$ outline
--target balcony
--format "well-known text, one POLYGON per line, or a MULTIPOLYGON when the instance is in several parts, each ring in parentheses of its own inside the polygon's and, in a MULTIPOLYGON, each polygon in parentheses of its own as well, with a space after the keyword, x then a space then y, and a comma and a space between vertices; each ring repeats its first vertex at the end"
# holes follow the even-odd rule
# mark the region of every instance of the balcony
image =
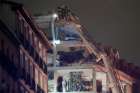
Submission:
POLYGON ((35 60, 36 64, 40 65, 39 66, 43 71, 43 72, 47 74, 47 64, 45 64, 45 63, 39 55, 35 49, 30 43, 28 40, 26 40, 24 36, 23 36, 20 32, 18 36, 20 39, 20 41, 23 41, 22 44, 24 47, 28 52, 31 57, 35 60))
MULTIPOLYGON (((0 60, 1 60, 0 64, 2 68, 6 71, 7 71, 7 72, 14 80, 15 81, 23 80, 24 81, 26 85, 23 86, 25 86, 29 85, 32 90, 36 91, 36 93, 44 93, 43 89, 41 89, 39 85, 36 84, 34 80, 29 76, 31 75, 27 73, 23 67, 22 69, 19 65, 18 69, 13 63, 15 62, 11 62, 9 58, 8 57, 4 55, 2 51, 0 51, 0 60)), ((20 83, 19 81, 19 85, 22 85, 20 83)), ((28 92, 26 93, 30 93, 30 92, 26 90, 28 92)), ((20 89, 19 91, 21 91, 20 89)))

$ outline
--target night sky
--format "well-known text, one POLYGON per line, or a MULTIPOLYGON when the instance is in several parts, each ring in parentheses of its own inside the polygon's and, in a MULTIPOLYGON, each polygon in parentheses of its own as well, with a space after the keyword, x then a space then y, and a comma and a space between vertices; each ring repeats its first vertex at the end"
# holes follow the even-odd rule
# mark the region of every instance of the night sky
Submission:
MULTIPOLYGON (((31 13, 32 14, 47 14, 47 12, 52 10, 61 5, 64 4, 68 5, 73 11, 80 19, 82 24, 84 25, 95 40, 104 44, 104 45, 108 45, 113 47, 119 49, 120 54, 121 58, 123 58, 127 60, 128 62, 132 62, 139 65, 140 66, 140 18, 140 4, 138 1, 140 0, 22 0, 17 2, 22 2, 25 6, 31 13)), ((12 0, 15 1, 17 0, 12 0)))

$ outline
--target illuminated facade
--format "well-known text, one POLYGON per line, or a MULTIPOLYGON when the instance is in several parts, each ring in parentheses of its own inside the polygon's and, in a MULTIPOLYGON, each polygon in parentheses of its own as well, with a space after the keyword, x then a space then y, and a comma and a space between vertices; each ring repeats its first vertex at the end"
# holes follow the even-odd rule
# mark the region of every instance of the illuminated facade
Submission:
MULTIPOLYGON (((50 20, 48 23, 48 16, 44 16, 34 17, 39 27, 34 23, 33 19, 29 13, 25 10, 22 4, 16 4, 18 3, 4 1, 0 7, 1 11, 3 9, 2 13, 6 13, 4 9, 8 7, 8 14, 9 12, 13 13, 9 16, 13 15, 14 23, 15 23, 12 30, 9 25, 14 25, 6 21, 5 21, 4 17, 0 17, 0 93, 55 93, 61 93, 59 92, 66 93, 112 93, 111 90, 112 86, 108 77, 108 68, 105 68, 101 59, 97 64, 96 62, 97 58, 92 52, 85 48, 87 46, 82 40, 79 35, 76 31, 82 32, 82 34, 88 34, 81 31, 84 29, 81 30, 81 26, 74 16, 69 16, 64 14, 58 13, 60 16, 60 20, 56 19, 57 20, 50 20), (55 26, 54 28, 56 36, 55 38, 55 42, 52 42, 51 32, 52 28, 50 30, 50 25, 55 26), (57 45, 54 50, 50 51, 51 46, 51 42, 57 45), (46 32, 41 31, 41 29, 45 30, 46 32), (47 38, 51 38, 49 42, 47 38), (69 18, 65 18, 66 15, 69 18)), ((135 66, 132 64, 126 62, 118 57, 118 51, 114 49, 107 47, 102 46, 102 45, 95 42, 90 43, 90 44, 94 43, 98 49, 98 50, 103 51, 110 57, 114 60, 112 64, 113 68, 112 70, 118 81, 121 86, 120 86, 125 93, 139 93, 140 85, 140 68, 135 66)))
MULTIPOLYGON (((114 85, 110 83, 109 73, 108 69, 112 72, 116 79, 117 84, 121 90, 125 93, 139 93, 139 77, 140 73, 139 72, 140 68, 135 66, 134 66, 130 63, 125 62, 125 60, 120 59, 119 54, 117 49, 113 49, 113 48, 101 45, 101 44, 94 41, 88 37, 88 33, 77 20, 78 18, 73 15, 69 13, 67 14, 63 14, 69 11, 67 9, 66 10, 62 7, 62 11, 60 14, 58 10, 59 17, 54 24, 55 24, 55 32, 53 35, 55 34, 55 42, 53 53, 49 53, 48 56, 48 92, 51 93, 57 92, 70 93, 74 92, 75 93, 115 93, 111 91, 113 90, 111 89, 115 86, 114 85), (88 47, 91 45, 93 48, 96 47, 97 51, 101 51, 106 53, 107 57, 111 58, 111 70, 110 68, 106 68, 103 61, 99 59, 98 63, 97 60, 97 56, 93 54, 91 47, 88 47), (85 38, 89 41, 85 43, 86 42, 82 39, 85 38), (81 37, 84 36, 86 37, 81 37)), ((48 34, 49 33, 50 39, 50 42, 53 42, 53 37, 51 37, 50 28, 51 21, 48 21, 48 16, 46 15, 40 15, 42 16, 35 17, 35 19, 39 26, 48 34)), ((117 93, 119 92, 114 92, 117 93)))

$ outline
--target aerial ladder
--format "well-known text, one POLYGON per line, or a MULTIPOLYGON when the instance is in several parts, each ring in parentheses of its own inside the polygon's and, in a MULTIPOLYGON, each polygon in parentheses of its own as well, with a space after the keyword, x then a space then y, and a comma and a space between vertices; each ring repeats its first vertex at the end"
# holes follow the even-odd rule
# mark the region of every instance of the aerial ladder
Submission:
POLYGON ((101 60, 103 61, 104 65, 107 70, 107 74, 110 81, 110 85, 112 90, 112 93, 123 93, 122 90, 121 88, 120 90, 121 86, 120 88, 120 83, 119 83, 115 74, 113 71, 114 71, 114 68, 112 66, 112 61, 108 55, 104 52, 102 51, 98 51, 98 50, 94 44, 92 44, 86 40, 82 34, 80 32, 79 35, 83 41, 83 42, 86 46, 84 47, 92 54, 93 53, 97 58, 96 62, 97 60, 97 62, 101 60))
POLYGON ((64 20, 69 21, 73 23, 77 26, 78 30, 77 28, 77 32, 80 37, 82 41, 85 46, 86 50, 89 50, 87 51, 91 54, 94 54, 95 55, 97 59, 96 62, 99 62, 101 59, 104 65, 107 70, 107 73, 110 84, 109 84, 112 91, 112 93, 124 93, 123 90, 123 89, 119 80, 117 76, 116 70, 114 68, 112 64, 113 64, 113 61, 110 56, 109 57, 105 51, 103 51, 99 50, 95 44, 90 41, 89 40, 86 36, 85 37, 82 30, 82 26, 80 24, 78 17, 77 18, 74 14, 70 13, 70 11, 67 6, 62 6, 64 7, 60 7, 58 8, 59 12, 58 10, 60 17, 61 15, 60 20, 62 19, 63 21, 63 23, 65 23, 64 20))

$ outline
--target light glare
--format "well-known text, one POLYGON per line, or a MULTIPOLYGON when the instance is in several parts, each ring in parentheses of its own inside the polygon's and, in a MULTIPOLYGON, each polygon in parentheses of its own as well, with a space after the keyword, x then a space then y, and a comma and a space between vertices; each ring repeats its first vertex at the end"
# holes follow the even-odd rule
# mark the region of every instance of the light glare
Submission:
POLYGON ((53 15, 53 18, 57 18, 58 16, 55 12, 53 15))

